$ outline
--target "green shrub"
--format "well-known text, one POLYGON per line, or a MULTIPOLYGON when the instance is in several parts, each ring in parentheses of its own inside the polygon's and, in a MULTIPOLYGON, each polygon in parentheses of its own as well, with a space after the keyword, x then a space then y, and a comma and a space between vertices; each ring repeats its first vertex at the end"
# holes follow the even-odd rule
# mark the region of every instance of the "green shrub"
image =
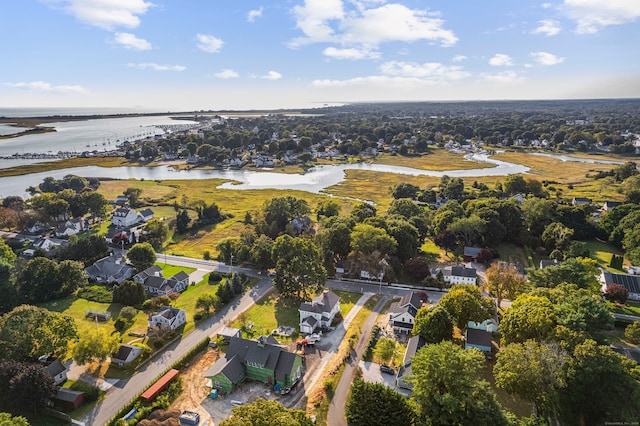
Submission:
POLYGON ((224 275, 221 273, 217 271, 214 271, 210 273, 209 278, 209 283, 216 283, 220 281, 224 278, 224 275))
POLYGON ((87 383, 77 381, 71 385, 70 389, 75 391, 84 392, 85 394, 84 398, 85 402, 90 402, 95 401, 105 392, 95 386, 93 386, 87 383))
POLYGON ((636 344, 640 343, 640 322, 636 321, 628 325, 625 329, 625 339, 634 344, 636 344))

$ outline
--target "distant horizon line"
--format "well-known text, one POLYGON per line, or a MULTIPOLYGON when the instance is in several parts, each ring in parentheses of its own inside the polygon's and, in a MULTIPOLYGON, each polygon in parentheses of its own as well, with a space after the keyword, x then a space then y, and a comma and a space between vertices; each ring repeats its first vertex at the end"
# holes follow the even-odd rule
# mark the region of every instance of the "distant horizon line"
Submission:
MULTIPOLYGON (((311 107, 284 107, 262 108, 248 108, 242 109, 238 108, 216 109, 193 109, 175 110, 153 107, 135 106, 131 107, 115 106, 0 106, 0 118, 23 118, 23 116, 4 116, 3 113, 10 111, 41 110, 117 110, 124 111, 113 115, 142 114, 176 114, 199 113, 252 112, 314 110, 316 109, 342 107, 351 105, 400 104, 459 104, 482 103, 507 103, 564 102, 620 101, 640 101, 640 97, 609 97, 605 98, 576 98, 518 99, 448 100, 406 100, 352 101, 312 102, 323 106, 311 107)), ((65 114, 54 114, 67 116, 78 115, 70 112, 65 114)), ((44 114, 30 117, 45 117, 44 114)), ((91 115, 102 115, 97 112, 91 115)))

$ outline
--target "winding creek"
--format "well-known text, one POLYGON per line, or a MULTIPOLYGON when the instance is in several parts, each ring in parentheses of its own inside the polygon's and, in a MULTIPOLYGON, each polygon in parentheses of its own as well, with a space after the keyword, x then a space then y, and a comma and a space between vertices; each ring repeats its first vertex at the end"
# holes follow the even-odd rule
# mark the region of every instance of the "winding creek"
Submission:
MULTIPOLYGON (((119 179, 158 180, 187 180, 222 179, 226 181, 219 188, 238 190, 265 189, 300 190, 315 193, 321 193, 327 188, 345 181, 346 170, 359 170, 417 176, 428 176, 439 177, 446 175, 453 177, 468 177, 501 176, 529 172, 529 167, 523 165, 497 160, 485 154, 469 154, 466 159, 494 165, 495 167, 460 170, 436 171, 389 165, 364 163, 327 165, 313 167, 303 174, 286 174, 269 171, 243 170, 203 170, 195 169, 178 171, 170 167, 159 166, 151 167, 118 167, 108 168, 96 166, 69 168, 25 175, 0 178, 0 198, 10 195, 19 195, 25 198, 30 196, 25 190, 30 186, 36 186, 49 176, 59 179, 69 174, 91 177, 119 179)), ((566 157, 568 161, 578 161, 611 164, 615 162, 603 160, 583 159, 575 157, 566 157)))

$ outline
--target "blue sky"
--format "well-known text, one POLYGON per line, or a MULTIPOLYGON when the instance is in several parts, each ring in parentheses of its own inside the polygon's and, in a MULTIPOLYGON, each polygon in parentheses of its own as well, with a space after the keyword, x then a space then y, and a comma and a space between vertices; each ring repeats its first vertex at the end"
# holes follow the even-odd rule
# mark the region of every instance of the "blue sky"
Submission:
POLYGON ((0 57, 4 58, 0 76, 0 107, 114 107, 171 110, 216 109, 309 108, 330 104, 369 101, 523 99, 552 99, 640 97, 640 0, 557 0, 553 1, 509 0, 357 0, 276 0, 272 1, 232 0, 6 0, 0 10, 0 57))

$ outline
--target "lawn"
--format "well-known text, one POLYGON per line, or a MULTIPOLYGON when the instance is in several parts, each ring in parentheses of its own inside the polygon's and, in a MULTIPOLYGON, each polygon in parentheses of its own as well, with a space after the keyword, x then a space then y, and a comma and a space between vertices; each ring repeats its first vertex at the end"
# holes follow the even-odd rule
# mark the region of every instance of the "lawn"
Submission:
POLYGON ((256 338, 261 335, 268 335, 280 325, 293 327, 297 330, 289 337, 279 336, 275 337, 282 343, 289 343, 295 341, 300 333, 297 332, 299 321, 299 303, 280 297, 278 293, 272 293, 267 297, 263 298, 248 310, 241 314, 231 323, 231 327, 242 328, 245 335, 250 338, 256 338), (253 322, 253 330, 247 332, 247 325, 253 322))
POLYGON ((360 293, 352 292, 340 290, 331 290, 340 297, 340 306, 342 317, 346 316, 349 311, 354 307, 358 299, 363 295, 360 293))
POLYGON ((626 271, 612 268, 609 265, 613 254, 622 255, 622 251, 611 245, 600 240, 591 240, 586 243, 585 249, 589 251, 590 257, 598 262, 598 266, 614 273, 626 273, 626 271))
MULTIPOLYGON (((252 308, 241 314, 232 322, 231 327, 242 328, 244 333, 247 334, 246 326, 250 323, 253 323, 253 332, 249 332, 249 337, 256 337, 269 334, 280 325, 293 327, 296 329, 290 338, 280 336, 275 338, 284 343, 294 342, 299 335, 298 329, 300 317, 299 316, 299 310, 300 303, 291 301, 281 297, 276 293, 271 293, 268 297, 264 298, 256 303, 252 308)), ((341 303, 341 312, 344 317, 362 295, 360 294, 346 291, 332 290, 340 297, 341 303)))
POLYGON ((523 248, 514 244, 508 243, 501 243, 497 248, 499 255, 500 259, 507 262, 524 264, 527 268, 530 264, 528 257, 523 248))
MULTIPOLYGON (((170 277, 174 276, 177 272, 184 271, 188 276, 197 269, 193 268, 173 265, 164 263, 161 255, 160 258, 155 264, 162 268, 162 272, 164 277, 170 277)), ((208 274, 207 277, 208 280, 208 274)))

